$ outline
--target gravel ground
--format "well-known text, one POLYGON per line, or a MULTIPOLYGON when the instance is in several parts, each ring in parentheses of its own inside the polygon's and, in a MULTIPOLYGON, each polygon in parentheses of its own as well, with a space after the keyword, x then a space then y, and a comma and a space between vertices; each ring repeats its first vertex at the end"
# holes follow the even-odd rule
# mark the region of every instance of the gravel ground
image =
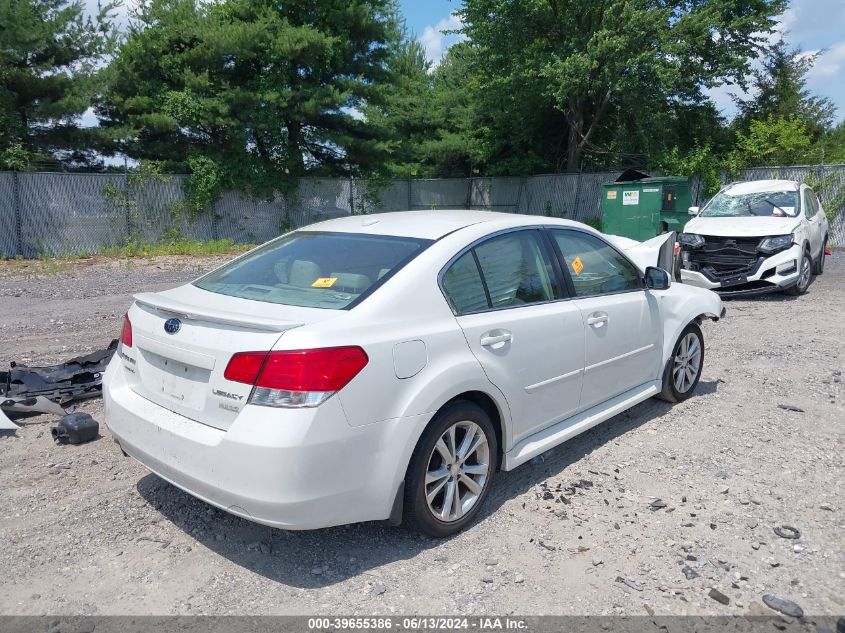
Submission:
MULTIPOLYGON (((54 446, 48 428, 55 418, 40 415, 15 433, 0 433, 0 614, 488 614, 773 614, 760 600, 766 592, 794 600, 810 615, 845 614, 845 506, 843 458, 845 339, 845 253, 837 252, 804 298, 777 297, 727 302, 728 318, 705 326, 706 362, 697 395, 679 406, 650 400, 510 473, 500 473, 481 519, 463 534, 440 542, 374 523, 305 532, 276 531, 228 515, 188 496, 120 454, 103 424, 100 400, 80 405, 101 421, 101 439, 82 446, 54 446), (799 529, 800 539, 777 537, 772 528, 785 524, 799 529), (778 408, 785 403, 803 412, 778 408)), ((0 262, 0 362, 53 363, 103 346, 116 336, 132 293, 170 288, 221 262, 219 258, 158 258, 150 260, 89 260, 72 264, 0 262)))

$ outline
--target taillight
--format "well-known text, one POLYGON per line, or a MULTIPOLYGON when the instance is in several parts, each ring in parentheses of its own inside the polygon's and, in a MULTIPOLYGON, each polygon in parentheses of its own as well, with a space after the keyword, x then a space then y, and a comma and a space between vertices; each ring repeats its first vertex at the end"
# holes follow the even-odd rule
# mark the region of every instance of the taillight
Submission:
POLYGON ((368 363, 368 357, 362 348, 355 346, 267 352, 247 352, 235 354, 230 361, 223 375, 228 380, 255 385, 249 403, 267 406, 286 407, 313 407, 320 404, 347 385, 368 363))
POLYGON ((231 381, 254 385, 268 352, 247 352, 243 353, 236 353, 230 360, 224 373, 224 378, 231 381))
POLYGON ((128 347, 132 347, 133 343, 132 326, 127 314, 125 314, 123 320, 123 327, 121 337, 121 342, 124 346, 128 347))

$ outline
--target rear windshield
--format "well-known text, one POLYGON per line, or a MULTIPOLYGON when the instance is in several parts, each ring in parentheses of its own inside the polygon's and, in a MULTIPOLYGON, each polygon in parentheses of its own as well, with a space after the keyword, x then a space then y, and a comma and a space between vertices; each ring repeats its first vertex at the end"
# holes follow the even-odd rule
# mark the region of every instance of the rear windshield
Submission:
POLYGON ((346 309, 385 279, 395 273, 429 245, 432 241, 411 238, 327 232, 295 232, 268 243, 247 255, 232 262, 196 281, 195 285, 205 290, 230 296, 266 302, 296 306, 335 309, 346 309))

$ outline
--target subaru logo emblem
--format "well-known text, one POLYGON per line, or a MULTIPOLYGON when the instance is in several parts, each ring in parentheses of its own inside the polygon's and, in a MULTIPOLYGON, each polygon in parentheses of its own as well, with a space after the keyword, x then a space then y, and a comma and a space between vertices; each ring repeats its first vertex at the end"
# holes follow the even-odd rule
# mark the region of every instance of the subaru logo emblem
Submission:
POLYGON ((164 328, 165 332, 172 335, 177 333, 180 331, 182 323, 178 318, 169 318, 164 324, 164 328))

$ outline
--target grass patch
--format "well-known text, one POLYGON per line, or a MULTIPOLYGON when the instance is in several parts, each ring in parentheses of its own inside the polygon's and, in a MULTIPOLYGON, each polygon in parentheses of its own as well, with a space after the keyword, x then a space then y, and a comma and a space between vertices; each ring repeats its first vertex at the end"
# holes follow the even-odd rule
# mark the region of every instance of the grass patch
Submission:
POLYGON ((178 238, 154 244, 145 243, 129 242, 122 246, 103 249, 99 254, 106 257, 128 258, 137 257, 149 257, 173 255, 187 255, 198 256, 232 254, 242 253, 254 247, 252 244, 237 244, 230 239, 212 240, 200 240, 183 237, 178 238))

